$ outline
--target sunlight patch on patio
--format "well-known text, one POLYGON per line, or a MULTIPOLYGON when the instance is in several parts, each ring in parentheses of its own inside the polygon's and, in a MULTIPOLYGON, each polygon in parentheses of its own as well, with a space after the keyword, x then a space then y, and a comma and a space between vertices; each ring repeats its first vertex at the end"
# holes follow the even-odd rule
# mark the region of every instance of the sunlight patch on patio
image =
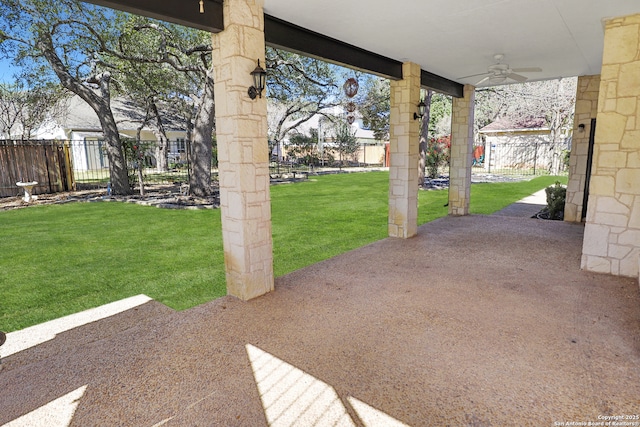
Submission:
MULTIPOLYGON (((346 408, 334 388, 309 374, 250 344, 246 344, 246 348, 269 426, 274 427, 304 425, 311 425, 319 427, 330 426, 344 426, 351 427, 356 425, 349 415, 346 408)), ((407 425, 349 395, 347 399, 365 427, 407 427, 407 425)))
POLYGON ((118 314, 151 301, 150 297, 141 294, 110 303, 94 308, 26 328, 21 330, 8 333, 6 343, 4 344, 0 354, 4 357, 23 351, 27 349, 51 340, 55 338, 57 334, 118 314))
POLYGON ((4 425, 3 427, 66 427, 70 425, 80 400, 86 391, 87 385, 85 385, 64 395, 4 425))

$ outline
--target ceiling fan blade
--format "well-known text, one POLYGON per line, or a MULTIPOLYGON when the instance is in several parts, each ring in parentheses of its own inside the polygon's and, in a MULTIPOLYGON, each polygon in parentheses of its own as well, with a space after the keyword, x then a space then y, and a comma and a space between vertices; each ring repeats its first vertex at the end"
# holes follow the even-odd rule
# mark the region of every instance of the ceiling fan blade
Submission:
POLYGON ((475 86, 478 86, 487 81, 490 79, 490 76, 487 76, 485 77, 476 83, 475 86))
POLYGON ((471 75, 460 77, 457 79, 464 79, 473 77, 482 76, 490 74, 490 73, 485 72, 483 73, 482 73, 471 75))
POLYGON ((505 76, 508 78, 514 80, 518 82, 523 82, 527 80, 529 78, 518 74, 512 73, 505 76))
POLYGON ((512 71, 517 72, 541 72, 542 70, 541 68, 537 67, 529 67, 527 68, 516 68, 512 69, 512 71))

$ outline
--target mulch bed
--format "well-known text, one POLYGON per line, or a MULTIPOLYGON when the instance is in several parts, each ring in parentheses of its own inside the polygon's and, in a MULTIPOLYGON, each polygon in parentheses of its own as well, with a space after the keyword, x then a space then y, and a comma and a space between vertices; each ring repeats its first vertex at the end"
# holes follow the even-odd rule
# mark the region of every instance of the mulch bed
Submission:
POLYGON ((124 196, 107 195, 106 189, 83 190, 79 191, 37 195, 37 199, 28 203, 23 201, 22 196, 0 198, 0 211, 36 206, 68 203, 73 202, 107 202, 114 201, 125 202, 171 209, 214 209, 219 207, 219 192, 217 187, 212 189, 212 196, 204 198, 186 195, 182 193, 179 185, 152 185, 145 188, 145 195, 135 194, 124 196))

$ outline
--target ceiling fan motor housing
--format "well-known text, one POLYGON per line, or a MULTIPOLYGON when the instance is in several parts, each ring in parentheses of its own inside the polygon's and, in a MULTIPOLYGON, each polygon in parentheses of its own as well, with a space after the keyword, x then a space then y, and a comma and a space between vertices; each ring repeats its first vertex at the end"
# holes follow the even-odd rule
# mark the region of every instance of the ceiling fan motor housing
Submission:
POLYGON ((493 64, 488 67, 489 72, 494 74, 495 75, 504 75, 511 74, 511 70, 509 68, 508 64, 493 64))

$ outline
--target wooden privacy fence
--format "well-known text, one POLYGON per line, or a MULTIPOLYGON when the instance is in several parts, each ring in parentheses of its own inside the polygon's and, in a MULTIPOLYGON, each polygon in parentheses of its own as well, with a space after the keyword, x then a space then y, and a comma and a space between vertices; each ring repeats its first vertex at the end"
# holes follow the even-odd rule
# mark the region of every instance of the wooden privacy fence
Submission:
POLYGON ((33 194, 53 193, 73 190, 75 186, 73 176, 69 145, 59 141, 40 141, 0 140, 0 197, 4 197, 20 195, 23 191, 16 186, 18 181, 26 182, 37 181, 38 185, 33 188, 33 194))

